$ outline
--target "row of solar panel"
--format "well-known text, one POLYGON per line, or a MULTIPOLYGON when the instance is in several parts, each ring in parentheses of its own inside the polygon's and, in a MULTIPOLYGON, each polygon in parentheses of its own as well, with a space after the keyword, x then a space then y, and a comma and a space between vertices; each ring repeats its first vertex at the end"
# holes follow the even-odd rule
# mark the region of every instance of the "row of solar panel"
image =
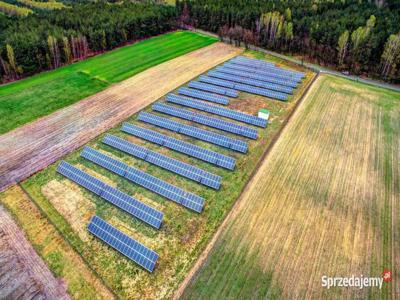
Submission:
MULTIPOLYGON (((271 84, 260 81, 252 79, 247 79, 243 77, 239 77, 239 75, 231 75, 217 71, 212 71, 208 72, 209 76, 224 80, 227 80, 235 83, 242 84, 255 87, 262 88, 266 90, 271 92, 271 94, 275 95, 279 95, 283 97, 287 97, 287 93, 280 92, 274 91, 267 87, 271 84)), ((294 89, 290 88, 292 92, 292 90, 294 89)))
POLYGON ((252 59, 242 56, 237 56, 237 57, 232 60, 234 60, 251 64, 253 66, 257 66, 261 68, 271 68, 275 70, 280 72, 289 74, 293 77, 298 77, 302 78, 304 77, 304 73, 292 70, 289 70, 278 67, 274 64, 270 62, 264 61, 266 60, 252 59))
POLYGON ((200 81, 203 82, 216 85, 235 89, 236 90, 254 94, 285 101, 289 98, 286 94, 274 92, 261 88, 259 88, 244 84, 234 83, 230 81, 225 80, 207 76, 201 75, 199 78, 200 81))
POLYGON ((203 100, 212 102, 225 105, 229 104, 229 100, 227 97, 210 93, 184 87, 179 89, 178 92, 180 94, 196 98, 203 100))
POLYGON ((270 70, 274 71, 275 73, 289 75, 294 78, 303 78, 304 74, 302 73, 293 71, 285 70, 281 68, 274 66, 259 64, 255 64, 252 60, 248 61, 241 59, 234 58, 229 61, 230 62, 236 64, 243 65, 257 69, 270 70))
POLYGON ((233 170, 235 167, 236 161, 233 157, 226 156, 216 152, 173 138, 155 131, 151 130, 127 123, 124 123, 121 130, 127 133, 132 135, 157 144, 176 151, 187 155, 204 161, 226 169, 233 170))
POLYGON ((207 104, 201 101, 196 100, 189 98, 172 94, 168 94, 166 98, 167 101, 173 103, 189 107, 224 117, 226 117, 234 120, 261 127, 266 127, 268 122, 264 119, 258 117, 233 110, 214 105, 207 104))
POLYGON ((238 92, 234 90, 220 87, 216 87, 216 86, 203 83, 195 81, 192 81, 188 84, 189 88, 206 91, 213 93, 235 98, 238 97, 238 92))
POLYGON ((190 193, 137 169, 133 168, 118 160, 114 159, 91 148, 85 147, 81 154, 81 156, 92 162, 97 164, 108 170, 117 174, 149 190, 162 196, 197 212, 201 212, 204 205, 204 199, 194 194, 190 193))
POLYGON ((233 150, 244 153, 246 153, 248 149, 248 144, 244 141, 231 138, 225 136, 214 132, 202 129, 192 126, 173 121, 172 120, 155 115, 143 112, 139 114, 138 120, 185 135, 192 137, 227 148, 233 150))
POLYGON ((152 106, 153 110, 177 117, 197 123, 221 130, 253 139, 257 139, 257 130, 244 126, 216 118, 210 117, 202 114, 198 114, 188 110, 179 108, 169 105, 161 103, 157 103, 152 106))
POLYGON ((61 174, 92 192, 110 203, 118 207, 131 215, 148 224, 158 229, 160 228, 163 217, 162 213, 126 194, 108 185, 83 171, 63 161, 62 161, 57 168, 57 172, 61 174))
POLYGON ((255 69, 247 66, 235 64, 230 62, 223 63, 223 67, 234 70, 239 71, 243 71, 256 75, 260 76, 266 80, 265 78, 276 78, 281 80, 285 80, 297 85, 302 80, 299 78, 294 78, 284 74, 278 74, 271 70, 269 70, 255 69))
POLYGON ((241 77, 241 82, 277 91, 286 93, 291 94, 293 93, 293 89, 298 86, 298 82, 291 80, 275 78, 268 76, 251 73, 247 71, 235 70, 226 66, 222 66, 215 69, 216 71, 227 74, 233 76, 233 75, 241 77))
POLYGON ((136 157, 163 168, 204 185, 215 189, 219 189, 221 184, 221 177, 205 171, 201 169, 171 158, 150 150, 144 147, 137 145, 115 136, 111 135, 107 135, 103 140, 103 143, 136 157))
POLYGON ((150 272, 153 272, 154 269, 159 256, 157 253, 151 250, 142 244, 125 234, 106 222, 98 216, 93 216, 87 228, 89 232, 110 246, 118 251, 150 272))

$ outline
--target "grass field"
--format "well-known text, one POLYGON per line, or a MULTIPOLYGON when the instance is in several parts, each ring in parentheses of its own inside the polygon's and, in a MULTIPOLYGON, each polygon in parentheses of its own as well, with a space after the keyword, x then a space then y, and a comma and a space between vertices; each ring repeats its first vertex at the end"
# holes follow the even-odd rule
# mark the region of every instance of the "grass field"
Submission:
POLYGON ((51 71, 42 73, 7 85, 0 86, 0 134, 7 132, 15 128, 67 106, 104 89, 112 84, 123 80, 151 67, 194 50, 211 44, 217 41, 213 38, 189 32, 178 31, 166 34, 146 40, 105 53, 80 62, 51 71))
POLYGON ((288 125, 226 221, 206 261, 193 278, 184 293, 184 299, 269 299, 274 298, 297 299, 337 299, 342 298, 357 299, 397 299, 400 295, 400 238, 399 234, 400 168, 400 94, 327 75, 321 75, 288 125), (375 288, 322 288, 321 276, 364 276, 381 277, 385 268, 391 270, 394 278, 392 283, 384 283, 382 290, 375 288))
MULTIPOLYGON (((315 74, 307 73, 307 77, 294 96, 286 103, 241 93, 240 99, 231 100, 230 107, 254 114, 261 108, 268 108, 272 115, 272 122, 266 130, 259 130, 260 139, 250 142, 250 150, 247 155, 239 154, 205 143, 147 125, 136 120, 137 116, 133 115, 128 121, 178 138, 238 158, 237 167, 234 172, 226 171, 203 162, 129 136, 120 132, 120 125, 108 132, 209 171, 222 176, 223 180, 221 191, 217 191, 198 185, 181 177, 119 152, 101 143, 104 134, 87 144, 127 163, 191 192, 198 194, 206 199, 205 210, 200 214, 196 214, 123 179, 79 157, 80 151, 76 151, 64 158, 69 162, 144 202, 164 212, 165 223, 159 232, 134 219, 97 197, 67 180, 54 172, 58 162, 23 182, 22 186, 47 217, 60 231, 77 252, 81 254, 96 271, 110 288, 121 298, 168 298, 184 278, 239 195, 253 170, 284 121, 295 106, 300 96, 315 74), (88 220, 95 213, 117 227, 156 251, 161 257, 154 273, 150 274, 137 266, 89 235, 86 230, 88 220)), ((18 213, 26 217, 25 212, 14 206, 10 209, 14 214, 18 213)))

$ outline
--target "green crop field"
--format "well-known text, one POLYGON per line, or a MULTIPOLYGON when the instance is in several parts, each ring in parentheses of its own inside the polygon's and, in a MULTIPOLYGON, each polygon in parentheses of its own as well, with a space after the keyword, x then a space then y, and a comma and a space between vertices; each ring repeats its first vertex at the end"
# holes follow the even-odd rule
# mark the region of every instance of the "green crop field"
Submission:
POLYGON ((0 86, 0 134, 2 134, 78 101, 102 90, 114 83, 119 82, 144 70, 189 52, 214 43, 217 39, 189 32, 179 31, 162 35, 111 51, 71 65, 66 66, 53 71, 46 72, 9 84, 0 86))
POLYGON ((400 93, 378 88, 332 76, 322 75, 317 80, 271 151, 226 223, 203 265, 186 288, 183 299, 352 299, 383 299, 398 298, 400 293, 398 268, 400 257, 399 247, 400 156, 399 150, 400 132, 400 93), (348 276, 381 277, 384 269, 393 271, 393 283, 383 283, 382 289, 375 287, 361 289, 336 287, 329 289, 322 287, 322 276, 348 276))

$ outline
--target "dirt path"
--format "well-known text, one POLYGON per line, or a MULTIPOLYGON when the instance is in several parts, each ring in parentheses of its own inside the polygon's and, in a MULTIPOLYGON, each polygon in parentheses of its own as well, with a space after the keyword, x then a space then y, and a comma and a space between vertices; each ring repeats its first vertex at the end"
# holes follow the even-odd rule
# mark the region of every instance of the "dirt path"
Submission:
POLYGON ((78 148, 93 138, 122 121, 129 116, 145 107, 170 91, 211 68, 237 55, 241 50, 222 43, 217 43, 198 50, 156 66, 111 87, 104 91, 89 97, 79 102, 17 129, 0 136, 0 191, 26 178, 49 165, 68 153, 78 148))
POLYGON ((24 234, 6 211, 3 206, 0 205, 0 272, 0 277, 1 287, 0 298, 7 298, 30 299, 36 297, 50 299, 70 299, 62 283, 55 279, 53 275, 25 237, 24 234))

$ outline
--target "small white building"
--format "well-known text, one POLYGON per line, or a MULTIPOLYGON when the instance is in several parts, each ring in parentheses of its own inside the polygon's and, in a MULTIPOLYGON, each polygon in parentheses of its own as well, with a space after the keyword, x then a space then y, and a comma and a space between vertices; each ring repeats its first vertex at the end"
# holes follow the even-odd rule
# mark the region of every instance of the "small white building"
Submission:
POLYGON ((268 120, 270 115, 270 114, 269 110, 265 109, 260 109, 258 113, 258 117, 263 119, 268 120))

